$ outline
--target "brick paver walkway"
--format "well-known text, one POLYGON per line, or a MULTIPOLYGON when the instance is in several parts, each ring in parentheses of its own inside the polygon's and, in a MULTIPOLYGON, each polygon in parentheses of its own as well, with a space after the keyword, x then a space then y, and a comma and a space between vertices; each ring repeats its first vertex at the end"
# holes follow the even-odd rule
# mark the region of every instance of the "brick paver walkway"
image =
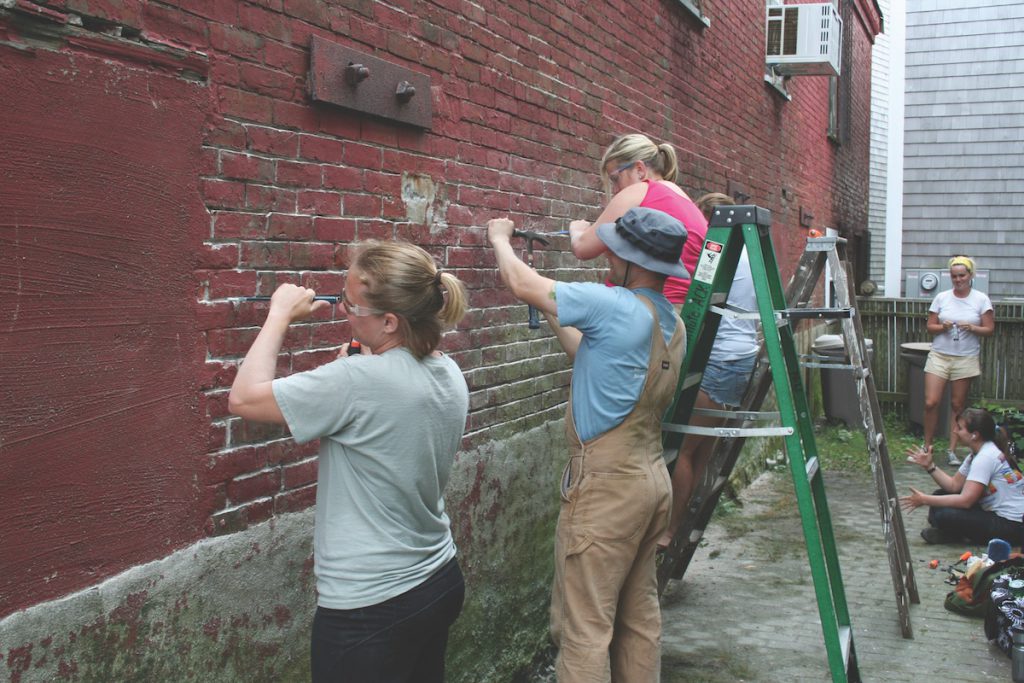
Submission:
MULTIPOLYGON (((829 674, 812 582, 789 474, 787 470, 765 474, 742 493, 742 507, 713 522, 683 581, 669 584, 664 600, 663 683, 737 681, 827 681, 829 674)), ((979 553, 979 547, 927 546, 918 534, 926 523, 924 508, 904 517, 922 604, 911 606, 914 639, 902 638, 873 482, 869 475, 826 473, 827 494, 841 561, 861 675, 864 681, 1003 682, 1010 680, 1010 660, 986 641, 981 621, 947 612, 942 601, 951 587, 943 582, 947 572, 928 568, 930 559, 938 559, 942 568, 954 562, 966 548, 979 553)), ((917 467, 899 462, 894 468, 900 494, 908 493, 908 486, 931 488, 931 480, 917 467)))

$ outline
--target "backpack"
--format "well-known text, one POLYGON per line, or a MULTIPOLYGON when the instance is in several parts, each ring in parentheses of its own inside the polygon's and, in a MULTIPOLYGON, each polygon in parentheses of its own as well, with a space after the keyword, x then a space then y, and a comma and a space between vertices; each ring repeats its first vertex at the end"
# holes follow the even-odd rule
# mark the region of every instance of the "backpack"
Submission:
POLYGON ((990 594, 993 583, 1001 574, 1009 572, 1015 579, 1018 575, 1024 578, 1024 555, 1015 552, 1006 560, 997 562, 981 571, 974 573, 972 577, 962 576, 952 591, 947 594, 944 605, 947 610, 968 616, 984 618, 990 601, 990 594))

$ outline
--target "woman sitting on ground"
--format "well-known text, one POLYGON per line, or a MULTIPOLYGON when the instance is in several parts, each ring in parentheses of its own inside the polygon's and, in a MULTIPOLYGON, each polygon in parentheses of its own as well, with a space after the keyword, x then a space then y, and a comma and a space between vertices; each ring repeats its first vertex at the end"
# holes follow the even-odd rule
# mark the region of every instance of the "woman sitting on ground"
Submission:
POLYGON ((981 545, 994 538, 1001 538, 1016 546, 1024 542, 1024 477, 1015 458, 1007 452, 1002 434, 997 435, 994 418, 982 409, 968 409, 956 418, 954 428, 960 441, 969 446, 971 453, 953 476, 948 475, 933 462, 931 450, 919 447, 908 450, 908 460, 924 468, 941 488, 930 496, 912 487, 910 496, 901 498, 901 506, 909 512, 923 505, 929 505, 928 519, 930 526, 920 533, 927 543, 954 543, 966 540, 981 545))

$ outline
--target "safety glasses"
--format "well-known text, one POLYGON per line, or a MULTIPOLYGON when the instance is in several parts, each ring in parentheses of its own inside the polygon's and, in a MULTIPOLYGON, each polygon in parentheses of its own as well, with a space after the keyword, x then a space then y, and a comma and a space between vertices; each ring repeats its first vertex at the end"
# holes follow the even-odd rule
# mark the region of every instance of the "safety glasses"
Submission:
POLYGON ((342 289, 341 296, 341 301, 347 312, 351 315, 358 317, 364 317, 376 315, 383 315, 385 311, 375 308, 357 305, 351 302, 348 298, 344 289, 342 289))

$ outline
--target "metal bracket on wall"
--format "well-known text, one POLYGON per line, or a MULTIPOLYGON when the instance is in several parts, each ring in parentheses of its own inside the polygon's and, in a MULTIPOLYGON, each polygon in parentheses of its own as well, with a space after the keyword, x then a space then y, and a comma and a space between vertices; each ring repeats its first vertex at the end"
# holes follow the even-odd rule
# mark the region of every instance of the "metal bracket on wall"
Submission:
POLYGON ((311 46, 311 62, 309 80, 309 94, 314 101, 328 103, 362 113, 426 129, 431 127, 432 113, 430 80, 428 76, 313 35, 311 46))
POLYGON ((799 219, 801 227, 808 228, 812 227, 814 216, 810 211, 810 210, 801 205, 799 219))

